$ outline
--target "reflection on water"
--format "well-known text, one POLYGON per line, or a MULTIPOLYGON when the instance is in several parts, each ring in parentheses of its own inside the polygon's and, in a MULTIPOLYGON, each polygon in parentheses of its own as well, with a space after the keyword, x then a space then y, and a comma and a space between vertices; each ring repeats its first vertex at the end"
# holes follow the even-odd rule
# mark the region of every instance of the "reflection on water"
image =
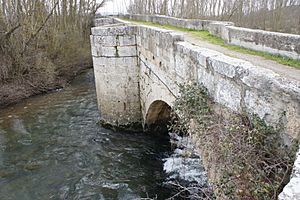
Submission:
POLYGON ((92 71, 79 76, 66 90, 46 95, 34 97, 16 105, 0 111, 0 199, 11 200, 64 199, 134 199, 141 197, 158 195, 159 199, 164 199, 170 195, 163 186, 165 178, 162 167, 162 159, 169 150, 169 143, 168 138, 161 138, 156 135, 120 133, 104 129, 97 124, 99 117, 97 106, 92 71))

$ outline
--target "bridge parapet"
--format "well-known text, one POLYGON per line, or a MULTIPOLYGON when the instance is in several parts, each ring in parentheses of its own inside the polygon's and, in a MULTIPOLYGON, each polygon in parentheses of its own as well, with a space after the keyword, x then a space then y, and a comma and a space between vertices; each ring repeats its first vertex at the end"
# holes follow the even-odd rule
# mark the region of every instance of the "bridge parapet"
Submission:
POLYGON ((223 39, 226 43, 235 45, 255 50, 288 57, 300 60, 300 35, 283 33, 266 31, 262 30, 245 28, 239 27, 234 26, 234 23, 226 21, 199 20, 197 19, 184 19, 178 18, 159 15, 148 15, 130 14, 125 15, 121 15, 118 17, 125 18, 135 20, 146 21, 160 24, 165 25, 170 25, 178 27, 191 29, 198 30, 207 30, 213 35, 217 36, 223 39))

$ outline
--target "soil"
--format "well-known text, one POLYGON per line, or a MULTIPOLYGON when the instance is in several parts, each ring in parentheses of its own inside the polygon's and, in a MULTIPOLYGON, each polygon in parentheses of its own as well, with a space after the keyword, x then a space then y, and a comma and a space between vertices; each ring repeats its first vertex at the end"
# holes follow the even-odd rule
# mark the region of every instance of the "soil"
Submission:
POLYGON ((70 81, 74 79, 74 77, 84 71, 85 69, 92 68, 92 63, 81 63, 77 65, 70 67, 68 71, 61 72, 51 84, 45 85, 39 80, 35 76, 31 76, 24 78, 11 81, 0 85, 0 109, 9 105, 14 104, 26 98, 36 95, 51 92, 64 87, 67 86, 70 81))

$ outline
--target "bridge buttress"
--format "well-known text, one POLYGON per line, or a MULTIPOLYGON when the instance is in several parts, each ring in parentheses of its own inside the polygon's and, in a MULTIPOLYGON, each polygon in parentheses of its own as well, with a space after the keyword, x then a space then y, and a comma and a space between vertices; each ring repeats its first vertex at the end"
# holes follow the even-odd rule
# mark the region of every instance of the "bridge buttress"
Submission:
POLYGON ((103 27, 96 27, 92 29, 91 41, 96 87, 98 105, 101 112, 101 123, 114 127, 133 128, 141 127, 141 115, 139 91, 139 68, 137 63, 136 40, 136 27, 132 26, 122 26, 111 28, 103 27))

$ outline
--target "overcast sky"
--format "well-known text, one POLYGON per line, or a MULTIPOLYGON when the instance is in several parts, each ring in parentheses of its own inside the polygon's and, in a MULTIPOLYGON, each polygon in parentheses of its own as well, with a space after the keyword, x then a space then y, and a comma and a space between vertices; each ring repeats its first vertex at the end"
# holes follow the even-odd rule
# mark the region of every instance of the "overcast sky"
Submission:
POLYGON ((97 11, 102 14, 109 13, 124 13, 126 12, 126 8, 129 6, 130 0, 111 0, 110 2, 106 3, 106 5, 102 8, 97 11))

